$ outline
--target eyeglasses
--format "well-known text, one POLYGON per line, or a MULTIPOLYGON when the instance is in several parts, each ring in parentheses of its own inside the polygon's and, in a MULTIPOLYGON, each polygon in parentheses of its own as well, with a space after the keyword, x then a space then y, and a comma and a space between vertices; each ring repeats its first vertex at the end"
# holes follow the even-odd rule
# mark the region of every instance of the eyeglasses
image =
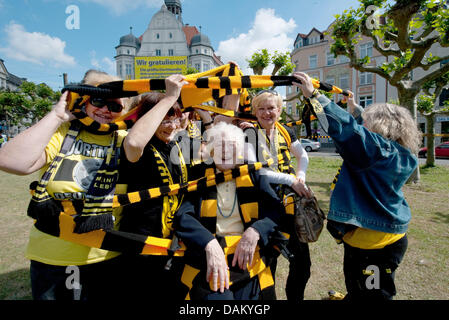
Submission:
POLYGON ((123 106, 121 104, 114 101, 109 100, 102 98, 92 98, 91 97, 90 102, 94 107, 98 108, 102 108, 106 105, 109 111, 111 112, 118 113, 122 111, 123 110, 123 106))
POLYGON ((262 90, 257 93, 256 96, 258 96, 264 93, 269 93, 273 95, 277 96, 280 94, 276 91, 271 89, 264 89, 266 90, 262 90))
POLYGON ((163 120, 161 123, 161 125, 166 126, 168 126, 172 124, 179 125, 180 125, 181 121, 179 118, 175 118, 177 119, 167 120, 163 120))

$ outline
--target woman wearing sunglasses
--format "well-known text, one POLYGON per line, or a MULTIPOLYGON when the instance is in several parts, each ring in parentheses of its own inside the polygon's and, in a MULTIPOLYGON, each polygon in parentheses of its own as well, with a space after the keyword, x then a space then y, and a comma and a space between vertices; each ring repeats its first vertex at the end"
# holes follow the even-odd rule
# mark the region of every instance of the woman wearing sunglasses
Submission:
MULTIPOLYGON (((56 165, 55 171, 49 179, 45 190, 50 195, 49 200, 60 206, 62 200, 69 203, 78 203, 83 208, 85 195, 89 193, 90 187, 99 168, 103 166, 108 150, 116 154, 127 131, 121 130, 107 134, 89 131, 82 125, 68 109, 66 99, 69 92, 64 92, 59 101, 49 113, 36 124, 18 135, 2 148, 0 154, 0 169, 13 174, 26 175, 39 171, 42 176, 50 165, 56 165), (74 135, 68 150, 61 151, 63 143, 69 135, 69 131, 74 135), (62 151, 62 161, 56 160, 62 151)), ((31 261, 30 268, 32 295, 35 300, 93 300, 105 298, 107 294, 112 292, 114 275, 113 260, 119 253, 89 247, 66 241, 42 232, 34 226, 31 229, 26 255, 31 261), (72 275, 74 281, 66 281, 72 275)), ((120 99, 104 99, 91 97, 84 105, 84 112, 92 119, 100 123, 109 123, 121 115, 124 101, 120 99)), ((85 74, 82 84, 94 86, 119 79, 100 71, 90 70, 85 74)))
MULTIPOLYGON (((280 117, 282 109, 282 98, 277 91, 271 90, 262 90, 252 100, 252 112, 257 118, 257 123, 252 127, 246 129, 245 132, 249 144, 252 145, 255 151, 257 161, 264 161, 271 158, 278 162, 272 168, 274 171, 284 173, 289 175, 290 182, 288 183, 300 196, 311 197, 312 193, 305 184, 308 161, 307 152, 304 150, 292 129, 282 125, 278 121, 280 117), (291 162, 291 154, 298 160, 295 169, 291 162)), ((286 291, 287 299, 293 301, 303 300, 305 287, 310 275, 310 258, 309 249, 307 243, 301 243, 293 232, 290 238, 288 248, 294 256, 294 260, 289 265, 289 273, 286 285, 286 291)), ((278 185, 278 194, 281 199, 286 190, 278 185)), ((276 260, 272 268, 274 274, 276 267, 276 260)))

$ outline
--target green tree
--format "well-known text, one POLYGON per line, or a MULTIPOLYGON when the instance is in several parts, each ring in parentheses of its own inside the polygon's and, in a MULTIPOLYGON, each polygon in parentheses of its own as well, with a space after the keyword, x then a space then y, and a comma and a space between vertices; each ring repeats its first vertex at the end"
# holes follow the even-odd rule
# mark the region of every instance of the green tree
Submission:
POLYGON ((427 83, 423 87, 424 94, 419 94, 417 101, 417 109, 426 119, 426 125, 427 141, 426 145, 427 149, 427 153, 426 166, 431 167, 435 166, 435 149, 434 151, 435 143, 434 139, 435 130, 434 126, 435 116, 443 114, 449 114, 449 107, 447 104, 442 108, 438 108, 436 105, 436 100, 444 88, 449 82, 449 72, 427 83))
POLYGON ((52 90, 50 87, 43 83, 38 85, 31 82, 27 81, 23 82, 18 91, 14 91, 6 90, 0 91, 0 117, 7 122, 8 126, 19 125, 28 126, 38 121, 50 111, 52 106, 58 101, 61 94, 52 90))
MULTIPOLYGON (((376 74, 386 79, 388 83, 397 89, 400 104, 409 109, 415 119, 417 118, 417 98, 419 93, 424 85, 440 77, 449 71, 449 62, 440 67, 440 63, 449 59, 449 55, 441 57, 435 56, 430 52, 432 46, 437 45, 444 47, 449 47, 449 14, 445 1, 429 0, 398 0, 394 1, 382 0, 359 0, 360 8, 345 10, 342 14, 337 15, 331 34, 334 42, 330 47, 335 56, 344 55, 350 58, 350 66, 362 72, 368 72, 376 74), (369 56, 361 57, 355 45, 361 40, 361 34, 372 39, 374 48, 382 55, 386 57, 386 61, 378 65, 373 65, 369 56), (409 76, 417 67, 429 72, 419 78, 409 76)), ((419 172, 411 179, 416 182, 419 178, 419 172)))

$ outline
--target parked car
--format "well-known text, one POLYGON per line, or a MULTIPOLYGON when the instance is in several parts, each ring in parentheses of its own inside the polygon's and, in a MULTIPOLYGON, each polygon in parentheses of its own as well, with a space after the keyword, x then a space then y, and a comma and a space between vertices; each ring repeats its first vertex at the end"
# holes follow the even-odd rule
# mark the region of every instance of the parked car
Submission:
POLYGON ((304 149, 308 152, 315 151, 319 150, 321 146, 320 142, 316 141, 314 141, 307 139, 301 139, 301 144, 304 149))
MULTIPOLYGON (((449 142, 445 142, 440 144, 435 147, 435 157, 445 157, 449 158, 449 142)), ((426 148, 421 148, 418 154, 419 157, 427 157, 427 148, 425 147, 426 148)))

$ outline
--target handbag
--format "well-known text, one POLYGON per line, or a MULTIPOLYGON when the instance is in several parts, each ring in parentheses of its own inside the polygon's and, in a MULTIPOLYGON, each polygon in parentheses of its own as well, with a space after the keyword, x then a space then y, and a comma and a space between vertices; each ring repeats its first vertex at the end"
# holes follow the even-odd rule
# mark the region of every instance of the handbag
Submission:
POLYGON ((284 198, 284 206, 290 205, 294 204, 294 230, 300 242, 307 243, 317 241, 324 227, 324 222, 326 218, 325 214, 319 206, 318 202, 315 196, 311 198, 301 197, 297 193, 293 192, 288 194, 284 198))

